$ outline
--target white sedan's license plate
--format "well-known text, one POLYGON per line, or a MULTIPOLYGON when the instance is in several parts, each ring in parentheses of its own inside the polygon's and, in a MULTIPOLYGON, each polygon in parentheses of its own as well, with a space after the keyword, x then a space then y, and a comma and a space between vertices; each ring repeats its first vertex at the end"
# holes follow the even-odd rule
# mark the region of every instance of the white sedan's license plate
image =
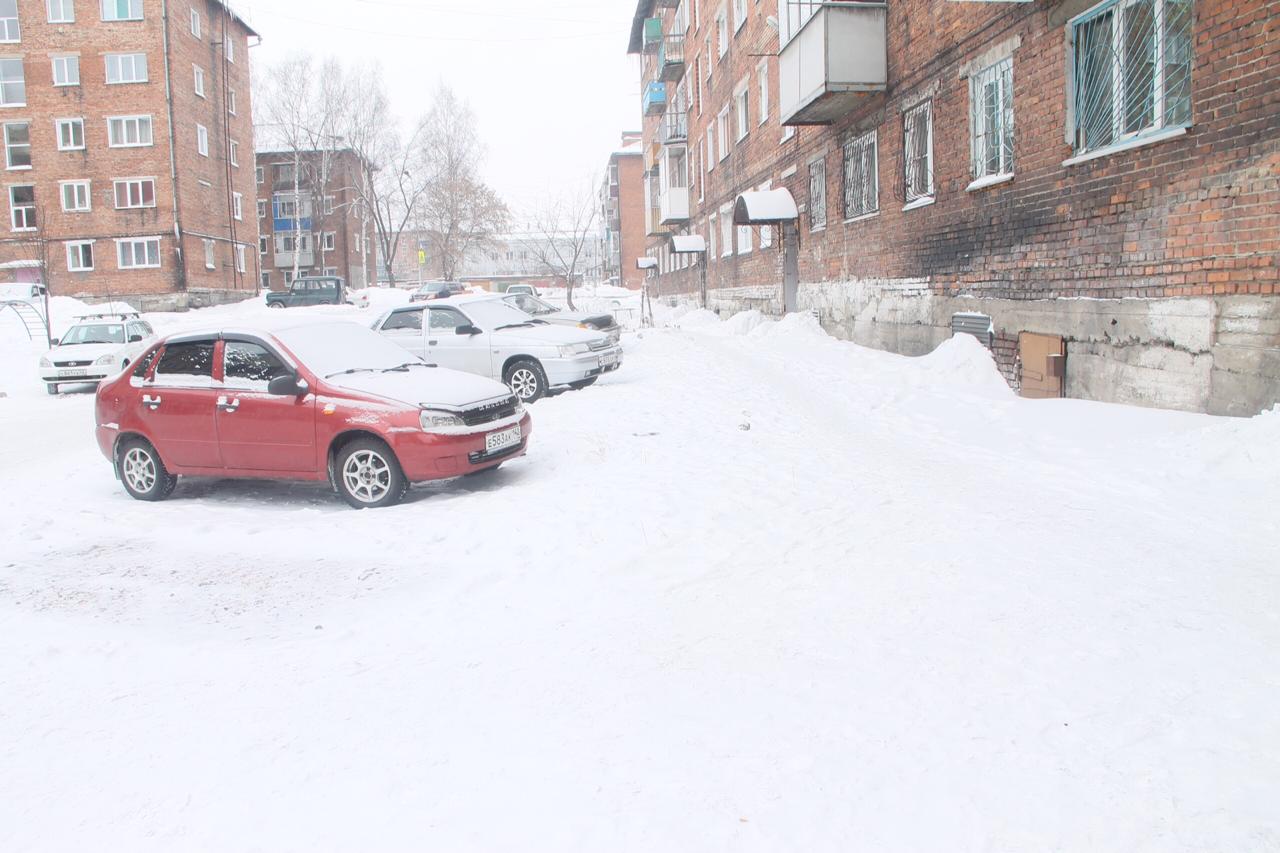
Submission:
POLYGON ((60 378, 68 378, 83 377, 87 376, 88 371, 84 369, 65 369, 57 371, 60 378))
POLYGON ((517 425, 499 432, 491 433, 486 436, 486 453, 491 453, 518 445, 521 440, 521 427, 517 425))
POLYGON ((618 363, 619 358, 617 353, 610 353, 600 357, 600 366, 603 368, 612 366, 618 363))

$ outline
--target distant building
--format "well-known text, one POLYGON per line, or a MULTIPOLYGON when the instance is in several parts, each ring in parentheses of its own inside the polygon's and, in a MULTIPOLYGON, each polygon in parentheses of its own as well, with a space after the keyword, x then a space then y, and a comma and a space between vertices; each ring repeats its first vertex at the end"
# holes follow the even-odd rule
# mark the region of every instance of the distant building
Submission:
POLYGON ((0 3, 0 100, 7 175, 4 193, 10 226, 0 239, 0 281, 45 279, 53 293, 90 299, 125 298, 144 308, 179 308, 240 298, 256 291, 257 271, 252 109, 249 46, 256 33, 221 0, 181 0, 164 5, 154 0, 23 2, 0 3))
POLYGON ((601 189, 601 218, 600 281, 639 290, 643 282, 645 272, 637 268, 636 260, 645 254, 646 216, 645 195, 643 189, 644 160, 641 132, 623 133, 622 147, 611 155, 601 189))
MULTIPOLYGON (((497 236, 468 252, 455 277, 462 282, 501 292, 511 283, 531 283, 539 287, 563 286, 564 282, 540 259, 538 248, 545 243, 545 239, 533 233, 511 233, 497 236)), ((406 287, 417 282, 437 280, 443 277, 438 258, 433 256, 429 247, 433 242, 425 231, 406 231, 400 242, 400 250, 393 268, 397 285, 406 287), (423 252, 423 262, 419 264, 419 251, 423 252)), ((601 268, 601 245, 596 238, 586 240, 578 265, 578 284, 596 282, 601 268)), ((566 255, 571 251, 573 240, 564 236, 556 241, 566 255)))
POLYGON ((374 226, 363 207, 358 189, 363 171, 359 155, 348 149, 332 151, 267 151, 258 153, 256 177, 258 192, 256 216, 259 226, 260 283, 263 288, 283 290, 292 282, 296 270, 298 275, 335 275, 344 279, 351 288, 370 287, 376 280, 374 226))

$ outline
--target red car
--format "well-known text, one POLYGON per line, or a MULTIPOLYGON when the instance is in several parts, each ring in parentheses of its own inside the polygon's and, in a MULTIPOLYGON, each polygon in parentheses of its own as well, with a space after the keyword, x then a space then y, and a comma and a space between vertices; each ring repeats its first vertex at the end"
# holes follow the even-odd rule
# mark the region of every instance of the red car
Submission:
POLYGON ((375 333, 353 323, 327 323, 266 333, 229 330, 171 336, 148 350, 127 371, 100 384, 96 401, 97 441, 128 493, 139 500, 158 501, 170 496, 180 476, 328 481, 351 506, 361 509, 397 504, 411 483, 457 477, 486 471, 526 452, 531 420, 509 388, 495 381, 430 365, 375 333))

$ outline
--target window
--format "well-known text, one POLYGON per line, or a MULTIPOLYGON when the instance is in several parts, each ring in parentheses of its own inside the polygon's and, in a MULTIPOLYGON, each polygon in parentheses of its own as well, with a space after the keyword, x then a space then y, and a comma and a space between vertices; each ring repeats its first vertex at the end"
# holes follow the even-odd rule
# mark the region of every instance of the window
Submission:
POLYGON ((338 277, 338 269, 335 267, 326 267, 324 270, 324 275, 331 277, 338 277))
POLYGON ((877 134, 874 130, 858 136, 848 138, 843 145, 843 192, 844 216, 846 220, 868 215, 878 210, 877 134))
POLYGON ((205 260, 205 269, 212 270, 216 269, 216 241, 209 239, 203 239, 203 244, 205 260))
POLYGON ((703 55, 704 59, 705 81, 711 81, 713 71, 712 50, 712 38, 711 34, 707 34, 704 41, 704 48, 703 55))
POLYGON ((236 244, 234 247, 235 267, 238 273, 245 273, 247 268, 246 263, 246 247, 242 244, 236 244))
POLYGON ((202 25, 200 13, 195 9, 190 10, 190 31, 193 36, 197 38, 202 38, 202 25))
POLYGON ((927 100, 904 113, 904 175, 905 199, 908 204, 933 198, 934 190, 932 151, 932 100, 927 100))
POLYGON ((262 289, 267 290, 271 289, 271 280, 269 271, 263 271, 261 275, 260 285, 262 289))
POLYGON ((205 157, 209 157, 209 137, 207 127, 197 124, 197 148, 200 155, 205 157))
POLYGON ((242 220, 243 216, 243 197, 241 193, 235 192, 233 195, 233 215, 236 220, 242 220))
POLYGON ((74 0, 47 0, 47 19, 49 23, 74 23, 75 19, 74 10, 74 0))
POLYGON ((323 196, 323 215, 328 216, 334 213, 334 196, 323 196))
POLYGON ((729 31, 728 22, 725 10, 721 8, 716 17, 716 32, 718 44, 718 57, 723 59, 729 48, 729 31))
POLYGON ((21 41, 17 7, 17 0, 0 0, 0 42, 9 43, 15 43, 21 41))
POLYGON ((292 253, 296 250, 305 253, 311 252, 311 239, 309 234, 305 233, 299 235, 295 235, 291 233, 275 235, 276 249, 277 253, 292 253))
POLYGON ((212 384, 215 344, 212 340, 169 344, 165 346, 164 351, 155 369, 154 380, 156 384, 195 385, 207 386, 212 384))
POLYGON ((292 270, 284 270, 283 273, 284 282, 287 287, 291 286, 293 281, 293 274, 292 270))
POLYGON ((383 323, 382 331, 422 331, 423 314, 422 310, 407 311, 394 313, 383 323))
POLYGON ((445 329, 452 330, 462 326, 469 325, 469 321, 461 312, 451 308, 431 308, 429 312, 428 325, 429 329, 445 329))
POLYGON ((225 55, 228 62, 234 63, 235 59, 235 42, 233 38, 229 33, 224 37, 225 55))
POLYGON ((196 95, 202 98, 206 98, 205 81, 205 71, 199 66, 193 66, 194 82, 194 91, 196 95))
POLYGON ((234 117, 237 113, 237 102, 236 91, 233 89, 229 89, 227 96, 227 105, 228 113, 234 117))
POLYGON ((79 118, 72 119, 57 119, 56 128, 59 150, 65 151, 72 150, 81 150, 85 149, 84 128, 84 120, 79 118))
POLYGON ((975 179, 1013 174, 1012 58, 1008 58, 973 75, 970 79, 972 174, 975 179))
POLYGON ((142 5, 142 0, 101 0, 101 16, 103 21, 119 21, 142 20, 143 16, 142 5))
POLYGON ((121 116, 123 117, 108 117, 109 141, 109 147, 144 147, 153 145, 152 116, 121 116))
POLYGON ((255 167, 255 175, 256 183, 260 185, 265 183, 265 169, 261 166, 255 167))
POLYGON ((746 22, 748 15, 748 7, 747 0, 733 0, 734 27, 735 33, 740 32, 746 22))
POLYGON ((293 184, 295 177, 295 171, 292 163, 283 163, 273 165, 274 180, 276 184, 293 184))
POLYGON ((737 250, 739 255, 749 254, 753 248, 752 226, 746 225, 741 225, 737 227, 737 250))
POLYGON ((33 186, 13 186, 9 188, 11 216, 11 230, 16 231, 31 231, 37 228, 35 197, 35 190, 33 186))
POLYGON ((281 376, 290 375, 292 371, 275 354, 258 344, 246 342, 229 341, 224 344, 224 383, 229 389, 265 391, 271 380, 281 376))
POLYGON ((232 166, 237 167, 239 166, 238 157, 238 142, 234 140, 230 140, 228 145, 229 151, 229 159, 232 166))
POLYGON ((106 68, 106 83, 111 84, 127 84, 148 82, 148 68, 146 55, 141 53, 130 53, 128 54, 107 54, 105 58, 106 68))
POLYGON ((749 81, 744 80, 734 95, 734 107, 736 115, 736 141, 741 142, 749 133, 749 81))
POLYGON ((720 112, 717 117, 716 126, 716 130, 719 141, 719 159, 723 160, 728 157, 730 152, 729 131, 729 116, 730 108, 727 104, 720 112))
POLYGON ((1157 130, 1189 125, 1191 118, 1191 0, 1108 0, 1072 22, 1074 85, 1073 140, 1077 154, 1098 150, 1157 130))
POLYGON ((325 232, 322 236, 321 246, 323 251, 329 252, 336 251, 336 232, 325 232))
POLYGON ((704 159, 705 165, 708 172, 714 171, 717 162, 715 144, 714 125, 709 123, 706 138, 706 151, 704 159))
POLYGON ((733 255, 733 224, 732 205, 726 205, 721 207, 720 212, 720 225, 721 257, 728 257, 733 255))
POLYGON ((118 264, 120 269, 152 268, 160 268, 160 237, 135 239, 123 239, 117 241, 118 257, 118 264))
POLYGON ((90 271, 94 270, 93 245, 92 241, 79 241, 66 243, 67 269, 71 272, 79 272, 90 271))
POLYGON ((827 225, 826 184, 826 163, 824 158, 815 160, 809 164, 809 202, 808 207, 810 231, 820 231, 827 225))
POLYGON ((151 178, 128 178, 113 181, 115 205, 116 209, 150 208, 156 206, 155 195, 155 181, 151 178))
POLYGON ((22 59, 0 59, 0 107, 26 106, 24 69, 22 59))
POLYGON ((52 56, 53 86, 74 86, 80 84, 80 74, 79 57, 75 55, 52 56))
POLYGON ((767 122, 770 107, 769 84, 769 72, 768 59, 760 61, 757 68, 758 80, 758 99, 759 107, 758 124, 762 126, 767 122))
POLYGON ((64 212, 87 212, 91 210, 91 186, 90 181, 67 181, 60 184, 61 205, 64 212))
POLYGON ((270 243, 268 236, 260 236, 259 241, 259 254, 263 256, 268 255, 270 243))
POLYGON ((266 200, 257 200, 257 214, 259 219, 265 219, 267 215, 267 204, 266 200))
POLYGON ((6 157, 6 168, 11 170, 18 169, 30 169, 32 165, 30 134, 30 124, 24 123, 5 123, 4 128, 4 137, 6 157))

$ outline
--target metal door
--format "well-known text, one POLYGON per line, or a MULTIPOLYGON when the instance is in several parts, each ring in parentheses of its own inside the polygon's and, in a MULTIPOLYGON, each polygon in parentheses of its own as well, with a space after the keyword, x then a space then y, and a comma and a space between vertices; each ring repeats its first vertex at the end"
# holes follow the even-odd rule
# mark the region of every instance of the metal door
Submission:
POLYGON ((1023 397, 1038 399, 1057 398, 1064 396, 1064 388, 1066 353, 1065 344, 1061 337, 1027 332, 1019 334, 1019 353, 1021 364, 1021 393, 1023 397))
POLYGON ((783 233, 783 307, 784 313, 792 313, 798 310, 798 287, 799 273, 798 268, 799 234, 796 222, 787 222, 782 225, 783 233))

